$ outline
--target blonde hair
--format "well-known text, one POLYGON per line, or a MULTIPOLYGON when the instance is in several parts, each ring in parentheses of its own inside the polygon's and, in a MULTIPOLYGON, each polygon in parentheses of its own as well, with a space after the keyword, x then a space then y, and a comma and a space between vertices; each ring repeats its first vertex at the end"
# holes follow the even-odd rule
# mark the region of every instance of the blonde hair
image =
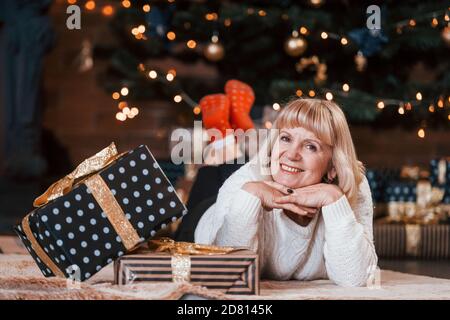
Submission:
MULTIPOLYGON (((297 99, 288 103, 281 111, 271 129, 293 128, 302 127, 312 132, 323 142, 329 145, 332 149, 332 164, 336 171, 337 177, 334 182, 344 193, 347 197, 350 203, 355 203, 359 185, 363 179, 364 175, 364 166, 357 158, 349 127, 344 114, 340 107, 335 102, 318 99, 297 99)), ((270 165, 270 158, 273 147, 278 136, 278 130, 271 130, 265 146, 260 151, 258 155, 258 165, 261 173, 265 172, 267 175, 270 165)))

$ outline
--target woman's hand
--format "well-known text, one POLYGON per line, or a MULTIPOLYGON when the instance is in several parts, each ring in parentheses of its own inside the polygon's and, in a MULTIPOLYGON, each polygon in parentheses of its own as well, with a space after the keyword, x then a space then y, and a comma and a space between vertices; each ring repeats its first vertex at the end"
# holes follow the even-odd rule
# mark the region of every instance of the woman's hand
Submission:
MULTIPOLYGON (((242 189, 254 195, 260 199, 262 206, 265 210, 271 210, 275 208, 283 208, 274 200, 280 199, 284 196, 289 195, 289 192, 287 192, 285 186, 284 188, 274 187, 265 182, 259 181, 249 182, 243 185, 242 189)), ((312 208, 305 206, 293 204, 289 204, 288 206, 296 209, 295 213, 311 217, 317 212, 317 208, 312 208)), ((286 208, 287 211, 291 209, 286 208)))
POLYGON ((275 198, 274 201, 276 207, 286 209, 301 215, 305 213, 298 209, 298 207, 305 207, 320 208, 330 204, 338 200, 343 194, 339 187, 335 185, 322 183, 296 189, 290 189, 278 183, 271 181, 265 181, 264 183, 273 188, 277 189, 283 196, 275 198))

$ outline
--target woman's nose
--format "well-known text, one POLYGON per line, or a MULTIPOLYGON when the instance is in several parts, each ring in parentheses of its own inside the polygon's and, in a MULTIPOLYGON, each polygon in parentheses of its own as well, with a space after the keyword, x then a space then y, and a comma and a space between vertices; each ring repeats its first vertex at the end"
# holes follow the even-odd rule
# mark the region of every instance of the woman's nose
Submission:
POLYGON ((302 156, 300 150, 297 148, 289 148, 287 151, 287 155, 288 159, 293 161, 297 161, 302 159, 302 156))

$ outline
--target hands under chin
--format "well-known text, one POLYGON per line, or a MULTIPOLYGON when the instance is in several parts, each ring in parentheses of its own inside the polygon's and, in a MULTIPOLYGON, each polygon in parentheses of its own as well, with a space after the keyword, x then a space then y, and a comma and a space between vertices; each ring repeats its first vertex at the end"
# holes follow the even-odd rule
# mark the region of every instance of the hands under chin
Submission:
POLYGON ((249 182, 243 185, 242 189, 260 198, 262 206, 266 210, 270 210, 276 208, 283 209, 284 213, 292 220, 300 225, 306 226, 319 211, 321 207, 328 205, 338 200, 343 194, 339 187, 335 185, 322 183, 296 189, 291 189, 272 181, 264 181, 262 182, 249 182))

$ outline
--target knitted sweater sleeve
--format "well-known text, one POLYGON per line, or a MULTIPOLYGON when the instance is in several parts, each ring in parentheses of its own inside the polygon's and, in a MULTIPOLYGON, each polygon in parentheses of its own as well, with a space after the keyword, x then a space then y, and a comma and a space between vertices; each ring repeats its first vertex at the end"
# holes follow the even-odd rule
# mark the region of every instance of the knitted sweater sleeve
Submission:
POLYGON ((370 270, 377 265, 378 260, 373 241, 373 230, 372 226, 373 216, 373 209, 370 188, 365 177, 360 186, 356 206, 352 209, 346 197, 343 196, 335 202, 322 208, 322 213, 325 225, 325 237, 324 252, 326 269, 329 278, 337 284, 343 286, 361 286, 365 285, 370 274, 370 270))

